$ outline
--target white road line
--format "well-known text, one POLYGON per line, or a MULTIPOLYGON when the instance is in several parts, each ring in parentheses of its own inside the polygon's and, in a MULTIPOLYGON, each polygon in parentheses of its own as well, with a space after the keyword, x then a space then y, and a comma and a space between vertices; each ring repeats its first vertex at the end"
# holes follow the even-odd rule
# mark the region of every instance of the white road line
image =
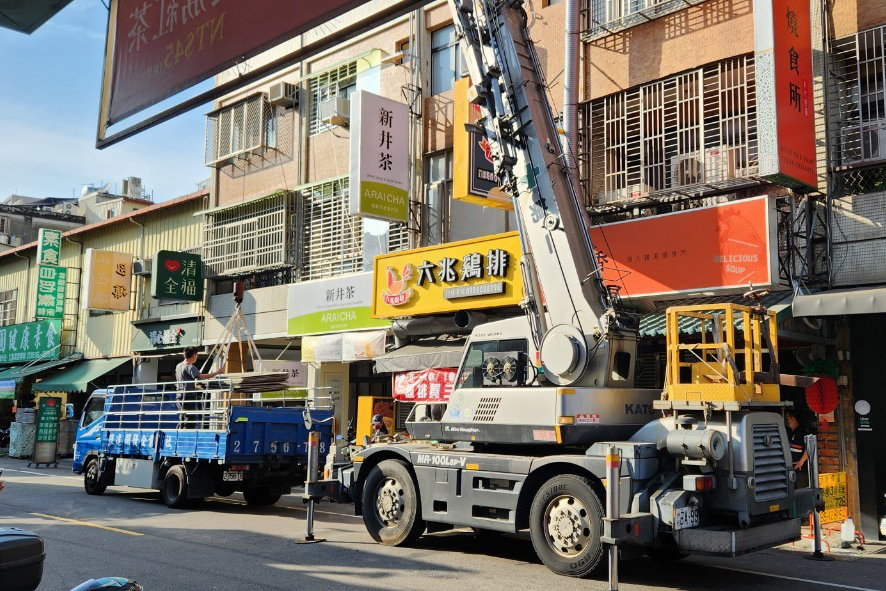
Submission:
POLYGON ((64 476, 56 474, 43 473, 39 472, 0 467, 0 471, 7 472, 15 472, 48 477, 66 478, 71 479, 80 480, 80 477, 68 476, 64 476))
POLYGON ((822 581, 818 580, 794 577, 776 574, 724 566, 708 564, 696 562, 692 562, 692 564, 723 570, 761 576, 812 584, 817 585, 857 591, 884 591, 881 589, 876 589, 822 581))

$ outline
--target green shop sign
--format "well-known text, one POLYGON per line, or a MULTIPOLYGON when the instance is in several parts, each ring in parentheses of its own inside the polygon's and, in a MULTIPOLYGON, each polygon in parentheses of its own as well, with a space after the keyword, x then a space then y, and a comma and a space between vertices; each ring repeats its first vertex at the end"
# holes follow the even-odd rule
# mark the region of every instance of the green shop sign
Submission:
POLYGON ((58 265, 60 261, 60 256, 62 233, 61 231, 41 228, 38 233, 38 246, 37 263, 41 265, 58 265))
POLYGON ((42 264, 38 268, 38 273, 36 291, 36 318, 62 318, 64 314, 67 268, 42 264))
POLYGON ((301 336, 390 327, 390 321, 372 318, 372 272, 367 272, 323 280, 311 281, 294 284, 289 287, 287 312, 289 336, 301 336))
POLYGON ((58 359, 60 350, 61 319, 50 319, 40 321, 0 327, 0 363, 28 362, 37 360, 46 361, 58 359))
POLYGON ((61 416, 61 398, 57 397, 41 397, 39 400, 36 439, 36 443, 52 443, 58 440, 58 436, 59 423, 61 416))
POLYGON ((204 293, 204 287, 201 256, 189 253, 161 250, 154 257, 151 281, 151 293, 152 297, 159 300, 202 301, 204 293))

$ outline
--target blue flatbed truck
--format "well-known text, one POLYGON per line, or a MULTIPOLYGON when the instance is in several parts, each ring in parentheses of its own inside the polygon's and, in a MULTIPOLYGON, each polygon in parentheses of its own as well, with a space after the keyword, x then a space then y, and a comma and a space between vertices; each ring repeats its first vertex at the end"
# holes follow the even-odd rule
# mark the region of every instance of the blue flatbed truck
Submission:
POLYGON ((268 400, 234 392, 228 383, 213 380, 200 389, 192 384, 183 387, 193 389, 189 403, 180 401, 182 384, 170 383, 115 386, 94 391, 88 400, 80 420, 74 449, 73 472, 84 475, 84 488, 89 495, 102 495, 109 486, 126 486, 160 491, 163 501, 171 508, 186 508, 214 495, 227 496, 240 491, 249 505, 272 505, 306 479, 308 433, 313 430, 320 432, 319 455, 321 463, 329 448, 334 429, 331 408, 316 408, 310 401, 299 400, 296 407, 285 396, 268 400))

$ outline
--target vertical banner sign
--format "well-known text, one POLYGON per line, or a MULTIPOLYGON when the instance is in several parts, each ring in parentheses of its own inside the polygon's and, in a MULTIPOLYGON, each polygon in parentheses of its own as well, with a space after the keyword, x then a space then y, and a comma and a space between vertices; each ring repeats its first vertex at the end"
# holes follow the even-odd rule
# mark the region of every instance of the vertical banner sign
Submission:
POLYGON ((131 285, 131 270, 132 258, 130 254, 92 249, 87 249, 85 258, 84 273, 86 278, 82 298, 82 308, 87 309, 111 311, 127 311, 130 307, 131 285))
POLYGON ((818 186, 816 155, 812 59, 810 2, 806 0, 754 0, 755 35, 755 52, 758 106, 758 134, 760 138, 760 176, 779 184, 799 190, 812 190, 818 186))
POLYGON ((62 231, 40 228, 38 234, 38 244, 37 265, 51 265, 55 266, 59 265, 62 234, 62 231))
POLYGON ((62 398, 49 396, 40 398, 38 403, 37 424, 34 452, 30 463, 41 464, 57 463, 57 453, 59 426, 62 409, 62 398))
POLYGON ((53 360, 59 357, 60 347, 61 319, 50 319, 33 322, 0 327, 0 363, 6 363, 27 362, 39 360, 44 361, 53 360))
POLYGON ((848 516, 847 483, 845 471, 836 473, 824 473, 819 475, 819 485, 822 491, 825 508, 820 515, 822 524, 838 522, 845 520, 848 516))
POLYGON ((455 82, 454 91, 455 107, 453 133, 453 199, 510 211, 513 211, 513 201, 499 189, 490 145, 481 129, 474 126, 481 117, 480 106, 470 103, 468 95, 472 80, 468 78, 463 78, 455 82))
POLYGON ((46 318, 63 318, 65 305, 66 287, 67 268, 43 264, 39 264, 38 269, 36 292, 36 315, 37 319, 46 318))
POLYGON ((204 290, 201 256, 189 253, 161 250, 154 256, 154 266, 151 279, 151 297, 160 300, 202 301, 204 290))
POLYGON ((350 214, 401 222, 407 221, 409 213, 409 130, 409 114, 407 105, 364 91, 357 91, 351 99, 350 176, 350 214))

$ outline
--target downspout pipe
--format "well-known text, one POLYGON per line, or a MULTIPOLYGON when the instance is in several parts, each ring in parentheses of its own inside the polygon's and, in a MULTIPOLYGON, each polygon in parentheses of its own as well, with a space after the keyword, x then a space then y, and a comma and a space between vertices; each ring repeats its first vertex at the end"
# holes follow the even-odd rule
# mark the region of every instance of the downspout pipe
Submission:
POLYGON ((26 256, 23 256, 17 252, 12 253, 17 257, 26 260, 27 266, 26 277, 23 289, 24 293, 25 311, 25 322, 30 321, 29 311, 30 307, 29 287, 30 283, 30 272, 31 268, 30 261, 30 257, 26 256))
POLYGON ((564 156, 576 197, 581 204, 585 205, 578 167, 578 106, 580 71, 580 51, 579 47, 580 19, 580 0, 566 0, 565 9, 564 75, 564 92, 563 125, 567 144, 564 156))

